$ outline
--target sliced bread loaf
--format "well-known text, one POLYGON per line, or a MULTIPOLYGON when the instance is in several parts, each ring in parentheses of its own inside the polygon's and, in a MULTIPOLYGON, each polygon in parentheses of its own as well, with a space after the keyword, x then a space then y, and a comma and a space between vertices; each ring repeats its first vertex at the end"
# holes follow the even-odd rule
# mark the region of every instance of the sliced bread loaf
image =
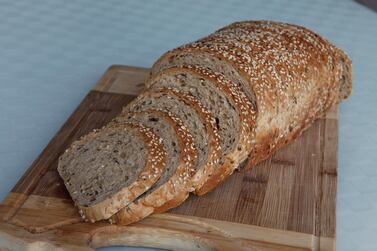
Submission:
POLYGON ((132 123, 128 122, 121 125, 104 127, 100 130, 96 130, 88 134, 72 144, 60 158, 58 166, 58 171, 64 182, 73 200, 78 207, 83 218, 93 222, 99 220, 108 218, 146 191, 157 181, 166 165, 166 151, 162 143, 162 139, 155 134, 152 129, 144 126, 138 123, 132 123))
POLYGON ((234 171, 238 166, 242 162, 247 158, 251 150, 251 142, 253 138, 253 124, 255 120, 255 112, 252 105, 240 87, 227 79, 224 75, 214 72, 209 69, 198 66, 186 65, 179 67, 174 67, 164 70, 157 76, 150 81, 154 82, 149 87, 153 89, 163 87, 174 87, 199 99, 203 104, 215 117, 219 131, 220 137, 222 139, 221 146, 222 149, 218 167, 209 180, 196 189, 196 194, 203 194, 211 190, 234 171))
POLYGON ((236 166, 250 154, 249 166, 264 160, 270 153, 287 144, 300 134, 316 119, 322 116, 336 103, 351 94, 351 62, 345 54, 320 36, 302 27, 282 23, 263 21, 246 21, 232 24, 202 39, 167 52, 153 66, 149 89, 124 108, 120 117, 99 132, 92 133, 75 143, 61 158, 58 169, 76 203, 86 217, 92 221, 108 218, 122 209, 113 219, 126 223, 140 219, 153 212, 163 212, 182 203, 193 189, 199 195, 207 192, 232 173, 236 166), (194 175, 183 158, 191 155, 185 154, 183 141, 190 137, 177 134, 178 125, 184 126, 183 130, 193 136, 191 144, 197 151, 197 161, 191 165, 194 175), (185 177, 192 177, 190 185, 183 182, 179 188, 174 185, 181 169, 185 177), (126 162, 118 161, 118 152, 126 152, 126 162), (162 170, 168 166, 159 181, 162 170), (102 166, 109 165, 105 172, 102 166), (166 121, 160 124, 160 119, 166 121))
POLYGON ((243 86, 245 93, 251 98, 255 98, 257 114, 254 143, 251 164, 255 164, 268 157, 271 152, 290 142, 312 123, 314 119, 320 117, 342 98, 346 97, 350 94, 351 86, 351 63, 345 54, 318 35, 302 27, 282 23, 263 21, 249 21, 230 25, 205 38, 190 44, 180 47, 165 54, 153 65, 152 76, 163 69, 182 64, 195 64, 210 68, 216 71, 222 69, 225 76, 243 86))
POLYGON ((164 140, 167 150, 167 167, 157 183, 156 183, 146 192, 135 201, 120 210, 120 211, 110 218, 110 222, 116 222, 122 224, 129 224, 141 220, 154 212, 155 208, 159 208, 169 201, 174 199, 184 193, 188 196, 191 189, 191 177, 195 174, 195 170, 197 163, 197 150, 193 142, 193 138, 187 128, 179 118, 175 116, 170 112, 165 110, 149 109, 142 112, 131 113, 127 116, 116 118, 117 123, 122 123, 125 121, 136 121, 141 123, 146 126, 153 128, 156 133, 164 140), (169 159, 173 160, 169 164, 169 159))

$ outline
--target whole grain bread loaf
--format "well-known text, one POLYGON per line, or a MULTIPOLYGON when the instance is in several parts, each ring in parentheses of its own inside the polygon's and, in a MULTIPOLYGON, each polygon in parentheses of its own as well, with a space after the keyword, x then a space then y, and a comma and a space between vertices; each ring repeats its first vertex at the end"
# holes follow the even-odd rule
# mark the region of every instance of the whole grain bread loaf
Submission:
POLYGON ((58 169, 72 197, 86 218, 92 221, 110 218, 114 221, 126 224, 136 221, 151 213, 163 212, 182 203, 192 190, 199 195, 209 192, 230 175, 248 157, 250 167, 267 158, 272 152, 289 143, 311 125, 315 119, 320 118, 336 104, 351 94, 352 85, 351 62, 345 53, 314 32, 300 26, 270 21, 245 21, 231 24, 203 38, 167 52, 153 65, 147 90, 125 107, 120 115, 106 127, 75 142, 61 158, 58 169), (182 160, 191 154, 185 153, 182 142, 190 139, 189 134, 192 138, 192 146, 197 154, 197 159, 191 168, 189 183, 170 191, 179 170, 185 170, 182 160), (130 157, 124 162, 119 162, 117 155, 106 153, 107 146, 112 150, 124 151, 126 147, 130 157), (158 168, 147 167, 158 152, 158 168), (149 144, 142 135, 147 132, 154 144, 149 144), (185 134, 177 135, 177 127, 184 128, 185 134), (132 156, 130 155, 143 145, 143 150, 132 156), (116 146, 117 140, 134 143, 126 143, 116 146), (114 158, 120 163, 118 167, 113 164, 114 158), (141 177, 148 177, 139 181, 140 173, 147 174, 141 177), (138 118, 133 114, 148 114, 138 118), (138 130, 138 136, 133 135, 138 130))

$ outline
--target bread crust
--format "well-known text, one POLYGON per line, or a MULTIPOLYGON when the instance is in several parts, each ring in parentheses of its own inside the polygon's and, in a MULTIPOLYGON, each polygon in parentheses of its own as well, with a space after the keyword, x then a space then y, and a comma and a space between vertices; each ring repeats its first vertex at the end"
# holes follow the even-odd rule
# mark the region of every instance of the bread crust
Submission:
POLYGON ((122 209, 110 218, 110 222, 113 222, 121 224, 130 224, 146 217, 154 212, 154 208, 160 207, 177 196, 182 191, 190 192, 191 186, 191 178, 195 172, 194 166, 197 164, 197 150, 194 145, 192 136, 188 129, 186 128, 181 120, 168 111, 157 109, 148 109, 147 111, 137 112, 138 113, 152 113, 157 116, 163 117, 174 130, 176 134, 181 152, 178 166, 175 173, 168 181, 146 196, 131 203, 122 209))
POLYGON ((167 202, 163 205, 160 207, 154 209, 154 213, 163 213, 171 209, 180 206, 189 196, 191 194, 185 191, 180 192, 175 198, 167 202))
MULTIPOLYGON (((135 130, 139 136, 143 139, 148 150, 148 154, 146 164, 142 172, 138 176, 138 177, 133 183, 128 186, 123 188, 119 191, 108 198, 95 204, 88 206, 78 204, 75 202, 83 219, 92 222, 107 219, 124 207, 150 188, 159 178, 166 164, 166 152, 162 143, 162 140, 154 133, 152 129, 137 123, 128 123, 128 122, 121 126, 116 127, 125 130, 135 130)), ((107 128, 106 127, 100 130, 90 133, 83 138, 80 143, 84 143, 92 139, 95 135, 104 131, 113 129, 115 127, 107 128)))

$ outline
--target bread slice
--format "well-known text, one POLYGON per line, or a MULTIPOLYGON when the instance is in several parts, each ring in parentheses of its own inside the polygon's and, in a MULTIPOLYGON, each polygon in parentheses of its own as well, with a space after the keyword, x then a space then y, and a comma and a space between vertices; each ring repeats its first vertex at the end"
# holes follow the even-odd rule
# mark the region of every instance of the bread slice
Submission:
POLYGON ((59 159, 58 171, 64 182, 71 196, 78 208, 83 218, 92 222, 108 218, 149 189, 159 178, 166 165, 166 151, 162 143, 162 139, 157 136, 151 128, 146 127, 139 123, 134 123, 128 122, 121 125, 109 126, 93 131, 72 144, 59 159))
POLYGON ((196 193, 200 195, 204 194, 210 191, 233 172, 248 156, 251 150, 251 142, 253 138, 253 124, 255 120, 255 112, 252 104, 248 99, 239 86, 230 81, 223 74, 214 72, 209 69, 198 66, 186 65, 179 67, 174 67, 161 71, 159 75, 152 79, 152 83, 149 88, 174 87, 199 99, 203 104, 212 114, 216 114, 216 119, 220 135, 222 151, 219 166, 208 181, 196 188, 196 193))
POLYGON ((165 110, 149 109, 142 112, 131 113, 127 116, 117 118, 117 123, 123 123, 123 121, 137 121, 148 127, 153 128, 156 133, 164 140, 167 150, 167 158, 168 160, 167 167, 161 176, 158 182, 154 184, 151 188, 132 203, 121 209, 120 211, 110 218, 110 222, 115 222, 126 225, 140 220, 153 213, 155 209, 164 205, 165 203, 174 199, 182 193, 188 194, 191 189, 191 178, 195 173, 195 169, 197 165, 197 149, 193 142, 193 138, 188 129, 178 117, 174 116, 171 112, 165 110), (173 160, 169 164, 169 159, 173 160))
MULTIPOLYGON (((168 110, 173 114, 181 119, 193 136, 194 143, 198 148, 198 166, 195 174, 192 180, 192 186, 195 191, 211 178, 219 167, 221 156, 221 144, 222 140, 220 136, 219 130, 216 125, 216 120, 212 114, 197 98, 174 87, 162 87, 149 90, 138 97, 127 107, 126 107, 122 113, 126 114, 131 111, 140 111, 146 108, 148 109, 153 108, 164 109, 168 110)), ((183 198, 189 196, 184 192, 180 197, 183 198)))
POLYGON ((220 71, 228 78, 243 87, 245 94, 255 99, 257 114, 255 126, 255 138, 253 142, 253 150, 249 167, 268 157, 271 152, 290 142, 295 138, 317 118, 323 116, 333 105, 349 95, 351 91, 351 63, 346 55, 330 43, 313 32, 299 26, 282 23, 265 21, 248 21, 232 24, 205 38, 170 51, 163 55, 154 65, 152 71, 152 77, 165 68, 185 64, 194 64, 209 68, 215 71, 220 71))

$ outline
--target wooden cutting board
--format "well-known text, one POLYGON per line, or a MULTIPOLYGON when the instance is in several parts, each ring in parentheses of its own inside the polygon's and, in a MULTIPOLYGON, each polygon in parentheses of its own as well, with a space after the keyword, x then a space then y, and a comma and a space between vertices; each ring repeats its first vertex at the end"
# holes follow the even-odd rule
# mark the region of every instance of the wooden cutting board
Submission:
POLYGON ((154 215, 138 223, 128 226, 117 226, 102 222, 94 224, 82 222, 56 170, 58 157, 71 142, 95 128, 101 127, 119 113, 121 109, 141 91, 150 70, 125 66, 112 66, 107 71, 20 180, 0 206, 0 250, 26 249, 31 250, 61 248, 69 250, 91 250, 99 247, 115 245, 144 246, 180 250, 335 250, 335 229, 337 162, 338 114, 336 109, 317 122, 294 142, 275 153, 269 159, 247 171, 238 171, 211 193, 201 197, 191 196, 183 205, 164 214, 154 215))

